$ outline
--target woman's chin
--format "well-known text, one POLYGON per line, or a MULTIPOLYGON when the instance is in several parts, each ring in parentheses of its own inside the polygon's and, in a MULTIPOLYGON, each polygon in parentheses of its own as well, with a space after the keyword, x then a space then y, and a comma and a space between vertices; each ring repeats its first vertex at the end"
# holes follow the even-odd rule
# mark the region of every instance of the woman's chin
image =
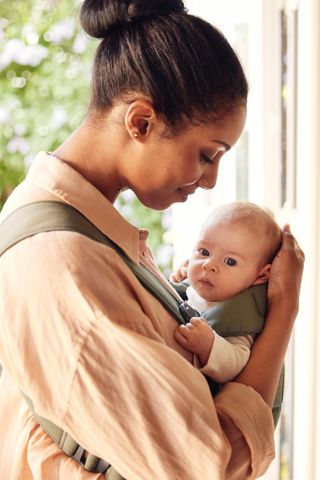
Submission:
POLYGON ((137 197, 142 204, 146 207, 155 210, 159 211, 164 210, 168 208, 174 203, 175 203, 175 200, 169 198, 169 196, 166 198, 146 198, 142 196, 141 197, 137 195, 137 197))

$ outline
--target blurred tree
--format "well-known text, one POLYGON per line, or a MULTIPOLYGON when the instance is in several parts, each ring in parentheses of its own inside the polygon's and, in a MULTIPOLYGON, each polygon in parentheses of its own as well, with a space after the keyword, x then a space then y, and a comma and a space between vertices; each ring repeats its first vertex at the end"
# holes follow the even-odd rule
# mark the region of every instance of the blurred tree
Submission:
MULTIPOLYGON (((35 155, 41 150, 52 151, 70 135, 80 124, 85 116, 88 105, 92 58, 97 42, 89 38, 80 30, 77 15, 80 2, 76 0, 23 0, 0 0, 0 208, 10 192, 23 178, 35 155)), ((128 219, 142 228, 151 229, 150 246, 159 258, 160 265, 165 268, 171 265, 171 251, 169 247, 162 247, 164 228, 162 224, 163 214, 144 208, 133 195, 127 195, 117 200, 117 206, 128 219)))

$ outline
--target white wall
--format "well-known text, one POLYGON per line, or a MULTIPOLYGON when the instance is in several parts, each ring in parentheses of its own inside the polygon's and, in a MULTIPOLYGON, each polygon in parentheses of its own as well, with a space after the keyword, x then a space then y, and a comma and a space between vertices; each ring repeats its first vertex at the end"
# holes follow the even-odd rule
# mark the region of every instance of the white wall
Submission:
POLYGON ((320 319, 319 312, 320 283, 319 274, 320 260, 319 256, 320 202, 319 188, 320 176, 319 162, 320 140, 320 7, 319 0, 300 0, 299 5, 300 22, 299 27, 300 40, 299 49, 299 65, 298 126, 298 211, 296 228, 299 233, 299 238, 306 254, 305 271, 302 289, 300 315, 296 324, 295 373, 295 426, 294 449, 294 479, 316 480, 320 478, 319 394, 320 390, 319 358, 320 336, 319 323, 320 319))

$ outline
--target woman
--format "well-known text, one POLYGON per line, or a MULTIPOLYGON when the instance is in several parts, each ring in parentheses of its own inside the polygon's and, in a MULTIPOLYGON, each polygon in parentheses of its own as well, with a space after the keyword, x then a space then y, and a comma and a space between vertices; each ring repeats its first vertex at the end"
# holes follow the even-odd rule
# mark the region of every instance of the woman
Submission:
MULTIPOLYGON (((204 378, 193 366, 191 354, 176 343, 173 334, 177 324, 173 317, 139 282, 115 251, 75 232, 51 232, 38 234, 17 244, 2 255, 0 263, 3 286, 0 295, 1 322, 0 359, 4 369, 0 394, 0 421, 2 434, 0 468, 3 479, 102 479, 104 473, 90 473, 61 450, 41 428, 22 396, 21 391, 32 399, 36 412, 66 430, 89 452, 107 461, 127 480, 255 478, 265 471, 273 457, 273 420, 270 412, 284 356, 297 310, 303 255, 287 228, 283 233, 283 245, 272 266, 269 285, 269 310, 266 327, 254 346, 250 360, 235 382, 227 384, 213 400, 204 378)), ((74 206, 125 252, 136 264, 140 260, 164 282, 146 245, 146 234, 126 222, 111 205, 121 190, 131 188, 146 207, 162 210, 175 202, 184 201, 198 188, 212 189, 216 182, 220 158, 236 142, 244 126, 246 110, 247 84, 237 57, 221 33, 202 20, 187 14, 181 0, 137 1, 85 1, 81 6, 81 25, 89 35, 102 39, 97 51, 93 69, 92 94, 88 117, 76 132, 52 154, 40 153, 24 181, 9 198, 1 214, 1 220, 23 204, 43 200, 57 200, 74 206)))

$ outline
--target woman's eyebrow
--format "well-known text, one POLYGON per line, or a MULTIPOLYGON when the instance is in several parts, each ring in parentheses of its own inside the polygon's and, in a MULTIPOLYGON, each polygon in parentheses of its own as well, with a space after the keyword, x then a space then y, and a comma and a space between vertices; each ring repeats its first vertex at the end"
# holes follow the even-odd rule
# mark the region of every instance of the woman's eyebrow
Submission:
POLYGON ((230 150, 231 146, 226 143, 225 142, 220 140, 215 139, 211 141, 214 142, 218 143, 222 145, 226 148, 226 151, 230 150))

